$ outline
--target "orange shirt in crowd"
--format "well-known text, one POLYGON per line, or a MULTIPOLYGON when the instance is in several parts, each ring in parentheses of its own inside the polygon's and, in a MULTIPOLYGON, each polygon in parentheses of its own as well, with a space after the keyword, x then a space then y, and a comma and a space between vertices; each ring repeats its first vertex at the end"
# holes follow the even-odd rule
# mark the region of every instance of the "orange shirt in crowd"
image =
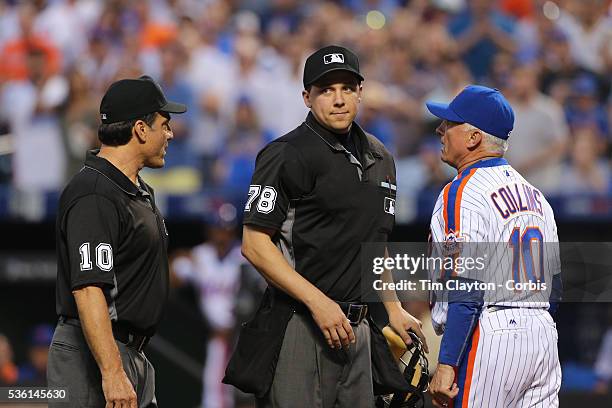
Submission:
POLYGON ((41 52, 45 59, 44 69, 46 74, 50 76, 59 72, 61 67, 61 55, 58 49, 45 39, 38 36, 33 36, 28 38, 21 38, 7 42, 0 55, 1 64, 0 65, 0 80, 20 80, 27 79, 29 75, 28 62, 28 56, 29 52, 34 51, 41 52))
POLYGON ((148 23, 142 29, 140 38, 142 47, 145 48, 151 47, 156 48, 163 46, 175 40, 177 33, 176 27, 169 25, 164 25, 156 23, 148 23))
POLYGON ((7 362, 0 366, 0 382, 8 385, 17 383, 18 378, 18 369, 16 365, 11 362, 7 362))
POLYGON ((534 12, 534 5, 532 0, 502 0, 501 4, 501 8, 505 13, 510 15, 518 19, 522 19, 524 18, 533 16, 534 12))

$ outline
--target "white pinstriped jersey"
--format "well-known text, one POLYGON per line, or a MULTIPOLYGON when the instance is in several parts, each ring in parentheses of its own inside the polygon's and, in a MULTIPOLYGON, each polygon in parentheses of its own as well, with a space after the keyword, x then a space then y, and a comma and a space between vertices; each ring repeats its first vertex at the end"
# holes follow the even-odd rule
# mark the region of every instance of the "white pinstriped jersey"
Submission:
MULTIPOLYGON (((455 241, 462 243, 463 248, 470 248, 472 257, 486 252, 487 266, 479 280, 503 285, 508 281, 536 281, 559 273, 560 265, 559 259, 557 229, 552 209, 542 193, 527 181, 503 159, 488 159, 466 169, 444 188, 437 200, 432 216, 430 230, 432 243, 455 241), (476 245, 468 243, 483 243, 478 250, 476 245)), ((509 305, 520 301, 521 307, 536 307, 547 308, 552 282, 550 278, 544 291, 527 290, 518 292, 499 291, 485 294, 485 307, 492 304, 509 305), (510 299, 506 293, 512 293, 510 299)), ((448 308, 448 292, 432 292, 432 320, 437 333, 443 334, 448 308)), ((445 273, 438 270, 431 270, 432 278, 437 281, 445 273)))

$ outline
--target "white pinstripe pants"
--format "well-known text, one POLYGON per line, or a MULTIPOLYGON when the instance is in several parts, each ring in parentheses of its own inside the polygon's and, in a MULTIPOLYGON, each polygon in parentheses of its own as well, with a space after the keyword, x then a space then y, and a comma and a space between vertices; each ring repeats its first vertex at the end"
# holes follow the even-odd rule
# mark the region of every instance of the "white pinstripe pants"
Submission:
POLYGON ((555 323, 549 313, 543 309, 506 309, 493 312, 485 308, 481 315, 479 324, 473 335, 469 351, 458 373, 460 392, 455 401, 454 408, 463 407, 493 408, 510 407, 516 408, 531 407, 553 408, 559 406, 558 395, 561 383, 561 371, 558 354, 558 336, 555 323))

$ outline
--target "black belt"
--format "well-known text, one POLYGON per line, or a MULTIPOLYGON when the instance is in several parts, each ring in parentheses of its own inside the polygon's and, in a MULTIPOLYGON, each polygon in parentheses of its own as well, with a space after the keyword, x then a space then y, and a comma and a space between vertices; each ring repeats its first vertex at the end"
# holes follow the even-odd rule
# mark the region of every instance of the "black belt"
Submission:
POLYGON ((547 310, 546 308, 536 307, 526 307, 516 306, 496 305, 490 305, 486 308, 491 312, 496 312, 501 310, 514 309, 530 309, 535 310, 539 309, 543 310, 547 310))
MULTIPOLYGON (((125 327, 111 321, 112 325, 113 336, 116 340, 137 351, 140 352, 144 349, 150 340, 150 336, 141 335, 131 332, 125 327)), ((60 323, 75 326, 81 328, 81 323, 79 319, 60 316, 59 321, 60 323)))
POLYGON ((357 325, 368 316, 368 305, 359 303, 351 302, 336 302, 340 307, 343 312, 348 319, 351 325, 357 325))
MULTIPOLYGON (((345 315, 349 321, 351 325, 357 325, 363 321, 368 315, 368 305, 360 303, 354 302, 345 302, 335 301, 340 307, 342 311, 345 315)), ((300 303, 299 305, 295 306, 294 312, 305 315, 310 313, 309 309, 304 305, 300 303)))

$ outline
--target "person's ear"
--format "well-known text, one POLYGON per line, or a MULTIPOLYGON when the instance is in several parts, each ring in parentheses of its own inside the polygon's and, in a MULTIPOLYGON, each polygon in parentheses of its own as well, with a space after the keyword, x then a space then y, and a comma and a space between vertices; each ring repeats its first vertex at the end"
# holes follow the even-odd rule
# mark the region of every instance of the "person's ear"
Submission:
POLYGON ((133 133, 137 138, 140 143, 144 143, 146 142, 147 134, 147 126, 145 122, 141 120, 138 120, 134 125, 133 129, 133 133))
POLYGON ((472 150, 476 148, 481 144, 483 136, 481 131, 477 129, 472 129, 469 134, 467 140, 467 145, 468 149, 472 150))
POLYGON ((312 108, 312 104, 310 101, 310 92, 307 90, 303 90, 302 93, 304 103, 307 108, 312 108))

